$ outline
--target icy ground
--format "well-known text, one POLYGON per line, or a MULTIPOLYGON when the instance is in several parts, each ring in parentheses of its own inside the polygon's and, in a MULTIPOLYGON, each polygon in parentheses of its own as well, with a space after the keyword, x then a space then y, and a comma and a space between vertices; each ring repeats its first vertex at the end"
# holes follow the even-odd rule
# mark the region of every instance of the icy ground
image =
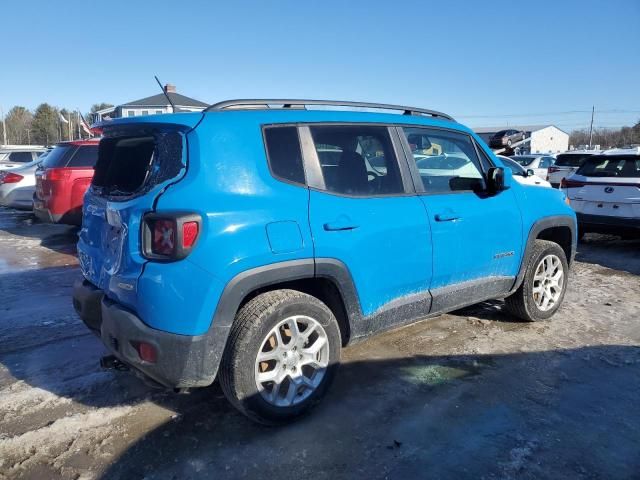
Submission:
POLYGON ((598 478, 640 479, 640 243, 593 236, 580 246, 565 306, 551 322, 524 325, 501 311, 500 302, 490 302, 373 338, 343 351, 344 364, 329 395, 312 415, 289 427, 273 429, 254 426, 227 404, 217 385, 184 395, 150 389, 130 374, 102 371, 97 363, 104 350, 73 313, 69 291, 78 271, 74 254, 75 231, 67 227, 33 224, 30 215, 0 209, 0 478, 124 479, 253 478, 467 478, 471 479, 598 478))

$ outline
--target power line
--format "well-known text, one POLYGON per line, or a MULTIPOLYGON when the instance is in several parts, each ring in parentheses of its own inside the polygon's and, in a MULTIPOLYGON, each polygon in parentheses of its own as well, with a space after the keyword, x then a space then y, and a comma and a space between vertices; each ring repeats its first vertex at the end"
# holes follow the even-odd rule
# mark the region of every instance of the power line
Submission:
MULTIPOLYGON (((556 115, 590 114, 592 110, 572 110, 570 111, 546 112, 515 114, 478 115, 463 115, 455 114, 455 117, 460 118, 503 118, 526 117, 556 115)), ((640 114, 640 110, 607 109, 609 110, 598 110, 597 114, 640 114)))

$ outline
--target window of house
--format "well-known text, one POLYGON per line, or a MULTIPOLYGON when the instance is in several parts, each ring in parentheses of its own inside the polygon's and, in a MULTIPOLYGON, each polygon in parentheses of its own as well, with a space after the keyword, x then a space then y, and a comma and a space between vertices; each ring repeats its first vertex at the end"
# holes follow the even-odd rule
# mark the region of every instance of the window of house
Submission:
POLYGON ((404 193, 404 189, 398 163, 387 127, 362 125, 358 126, 345 125, 343 126, 333 125, 331 126, 311 126, 310 130, 320 162, 326 189, 331 192, 350 195, 365 196, 387 195, 404 193))
POLYGON ((128 117, 132 117, 135 116, 135 111, 133 110, 128 110, 127 115, 128 117))
POLYGON ((485 184, 480 161, 477 156, 472 140, 468 135, 451 131, 418 127, 404 127, 403 130, 410 147, 415 163, 420 175, 426 193, 448 193, 458 191, 476 191, 485 189, 485 184))
POLYGON ((265 128, 264 133, 266 147, 269 164, 272 172, 278 178, 295 183, 304 184, 305 180, 304 170, 297 128, 293 126, 285 126, 281 127, 271 127, 265 128))
POLYGON ((156 110, 155 113, 158 114, 163 114, 163 110, 156 110))
POLYGON ((149 115, 149 111, 148 110, 144 110, 140 113, 144 116, 149 115))

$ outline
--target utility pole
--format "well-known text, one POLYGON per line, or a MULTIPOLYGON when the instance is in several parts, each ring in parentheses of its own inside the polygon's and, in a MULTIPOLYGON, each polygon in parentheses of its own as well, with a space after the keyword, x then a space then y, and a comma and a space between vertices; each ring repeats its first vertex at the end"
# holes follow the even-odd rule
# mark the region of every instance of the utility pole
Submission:
POLYGON ((0 106, 0 115, 2 116, 3 134, 3 145, 7 145, 7 141, 6 126, 5 118, 3 109, 0 106))
POLYGON ((594 116, 595 106, 592 106, 592 112, 590 128, 589 139, 589 149, 593 148, 592 147, 593 130, 593 126, 594 116))

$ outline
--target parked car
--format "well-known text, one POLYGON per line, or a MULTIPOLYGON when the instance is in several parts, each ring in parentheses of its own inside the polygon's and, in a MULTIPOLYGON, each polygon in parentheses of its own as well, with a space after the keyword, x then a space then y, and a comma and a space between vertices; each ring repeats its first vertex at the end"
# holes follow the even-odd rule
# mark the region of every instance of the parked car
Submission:
POLYGON ((502 130, 496 133, 490 137, 489 142, 489 146, 492 148, 498 148, 511 147, 512 144, 519 142, 526 139, 526 133, 515 129, 510 129, 506 130, 502 130))
POLYGON ((5 146, 0 148, 0 170, 4 170, 4 171, 15 168, 22 167, 34 161, 42 154, 47 151, 47 147, 37 146, 5 146))
POLYGON ((576 150, 574 151, 562 153, 557 155, 554 165, 550 166, 547 173, 547 179, 551 184, 553 188, 559 188, 562 179, 576 171, 584 162, 588 157, 602 152, 595 150, 576 150))
POLYGON ((42 163, 35 173, 36 187, 33 197, 33 207, 35 215, 41 220, 53 223, 62 223, 80 225, 82 217, 82 204, 84 195, 91 182, 94 172, 93 168, 97 160, 99 139, 89 139, 60 143, 45 157, 42 163))
POLYGON ((526 169, 532 169, 537 176, 546 180, 548 173, 548 168, 554 165, 555 161, 554 157, 550 155, 538 154, 522 154, 509 157, 526 169))
POLYGON ((600 155, 594 155, 587 158, 575 173, 563 179, 561 185, 577 215, 580 235, 591 232, 615 234, 625 236, 640 236, 640 148, 626 150, 620 149, 606 151, 600 155))
POLYGON ((217 377, 229 401, 250 418, 268 424, 283 423, 304 413, 325 394, 337 370, 341 347, 367 336, 489 299, 506 298, 506 308, 515 316, 531 321, 549 319, 562 304, 576 241, 576 216, 558 190, 522 186, 474 133, 445 114, 411 107, 353 103, 292 100, 250 100, 221 102, 201 112, 115 119, 105 125, 93 181, 84 199, 83 226, 79 233, 78 254, 83 277, 74 284, 73 305, 89 329, 99 336, 112 356, 102 359, 105 365, 127 366, 157 384, 171 388, 203 387, 217 377), (423 164, 432 144, 456 163, 452 171, 423 164), (338 110, 289 108, 284 105, 326 105, 356 108, 338 110))
POLYGON ((524 169, 521 164, 513 160, 512 158, 500 155, 497 155, 506 167, 511 169, 514 179, 520 183, 526 185, 540 186, 547 187, 551 187, 550 183, 535 174, 533 169, 524 169))
POLYGON ((39 158, 23 166, 6 170, 0 170, 0 205, 13 208, 31 210, 33 206, 33 196, 35 192, 35 172, 43 159, 39 158))

